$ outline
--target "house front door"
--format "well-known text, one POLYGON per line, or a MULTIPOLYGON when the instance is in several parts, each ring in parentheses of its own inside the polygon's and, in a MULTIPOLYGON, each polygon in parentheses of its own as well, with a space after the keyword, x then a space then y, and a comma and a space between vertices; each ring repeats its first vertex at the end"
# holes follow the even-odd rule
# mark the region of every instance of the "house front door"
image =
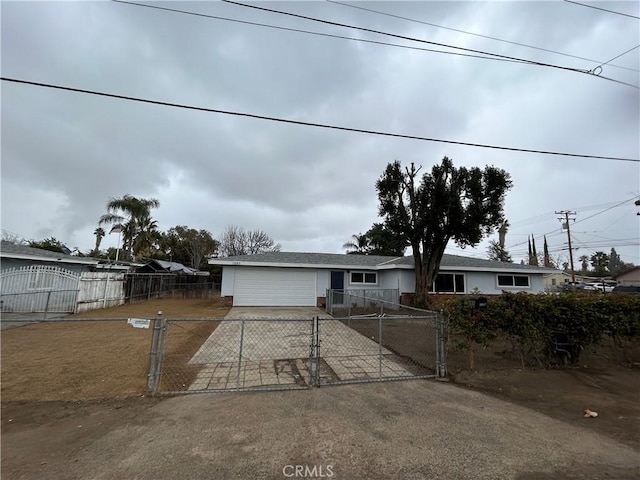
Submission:
POLYGON ((333 298, 331 303, 341 305, 344 303, 343 295, 342 293, 344 289, 344 271, 331 271, 331 278, 330 287, 332 291, 333 298))

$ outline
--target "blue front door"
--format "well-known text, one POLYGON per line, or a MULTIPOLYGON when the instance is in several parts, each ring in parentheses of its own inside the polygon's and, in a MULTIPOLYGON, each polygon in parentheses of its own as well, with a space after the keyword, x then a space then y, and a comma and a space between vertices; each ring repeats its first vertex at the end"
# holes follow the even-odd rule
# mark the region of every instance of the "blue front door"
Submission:
POLYGON ((342 292, 344 289, 344 271, 331 271, 331 278, 330 287, 333 292, 333 304, 343 305, 343 296, 342 292))

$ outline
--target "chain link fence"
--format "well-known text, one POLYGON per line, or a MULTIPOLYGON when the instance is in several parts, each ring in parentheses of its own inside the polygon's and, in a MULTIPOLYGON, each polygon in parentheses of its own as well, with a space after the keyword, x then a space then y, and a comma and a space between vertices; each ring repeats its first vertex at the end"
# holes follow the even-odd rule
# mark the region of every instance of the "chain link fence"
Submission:
POLYGON ((399 289, 356 289, 342 290, 328 289, 326 296, 326 309, 327 313, 335 317, 351 317, 372 315, 372 314, 384 316, 385 314, 394 315, 415 315, 430 311, 411 307, 400 304, 399 289))
POLYGON ((287 390, 334 384, 424 378, 444 375, 446 370, 444 346, 442 334, 443 322, 437 314, 430 312, 419 316, 384 317, 374 316, 353 318, 273 319, 167 319, 159 318, 155 323, 148 388, 152 392, 166 394, 252 390, 287 390))

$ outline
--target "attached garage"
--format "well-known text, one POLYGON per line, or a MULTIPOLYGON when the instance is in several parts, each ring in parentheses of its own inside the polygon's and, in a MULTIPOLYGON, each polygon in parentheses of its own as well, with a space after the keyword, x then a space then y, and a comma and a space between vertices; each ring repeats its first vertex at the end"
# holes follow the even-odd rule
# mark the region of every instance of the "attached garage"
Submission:
POLYGON ((317 275, 315 271, 289 268, 238 268, 235 272, 233 295, 233 306, 316 306, 316 289, 317 275))

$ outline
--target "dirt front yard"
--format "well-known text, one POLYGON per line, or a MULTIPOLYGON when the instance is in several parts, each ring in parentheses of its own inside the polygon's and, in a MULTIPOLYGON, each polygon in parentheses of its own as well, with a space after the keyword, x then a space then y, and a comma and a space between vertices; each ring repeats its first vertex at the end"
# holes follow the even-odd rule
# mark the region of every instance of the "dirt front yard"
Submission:
MULTIPOLYGON (((468 370, 468 353, 456 347, 456 342, 452 340, 448 347, 447 363, 451 381, 456 385, 484 392, 491 395, 532 409, 556 419, 576 425, 584 425, 583 410, 588 409, 598 412, 599 416, 591 421, 590 428, 640 450, 640 350, 637 345, 629 345, 624 355, 611 351, 611 346, 594 351, 584 351, 579 365, 559 369, 523 368, 519 358, 504 354, 504 345, 500 344, 491 349, 476 348, 475 357, 477 368, 473 371, 468 370), (633 360, 625 362, 614 360, 625 358, 633 360)), ((382 329, 382 344, 407 361, 432 369, 435 364, 435 333, 433 324, 430 320, 384 319, 382 329)), ((346 321, 352 329, 378 342, 378 320, 369 318, 346 321)))
MULTIPOLYGON (((144 394, 148 372, 152 330, 134 328, 127 324, 127 318, 154 318, 159 310, 167 318, 197 318, 222 317, 230 310, 218 299, 161 299, 88 312, 67 317, 68 320, 83 319, 88 320, 33 324, 3 331, 1 339, 2 381, 2 402, 63 400, 70 401, 144 394), (116 321, 89 321, 97 318, 122 318, 116 321)), ((194 353, 215 328, 218 322, 183 322, 180 328, 174 331, 166 346, 167 355, 187 356, 194 353)))

